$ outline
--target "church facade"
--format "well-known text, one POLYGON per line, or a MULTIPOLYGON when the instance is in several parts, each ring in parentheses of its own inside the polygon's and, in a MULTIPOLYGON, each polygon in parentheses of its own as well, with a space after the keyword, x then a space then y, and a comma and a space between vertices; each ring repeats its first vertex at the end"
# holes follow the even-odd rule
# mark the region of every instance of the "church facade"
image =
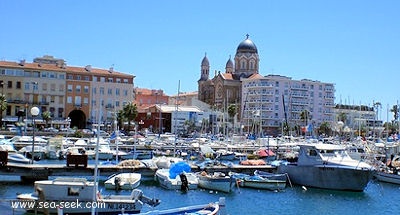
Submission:
POLYGON ((216 109, 221 110, 225 109, 230 105, 236 105, 239 118, 240 116, 240 104, 242 99, 241 79, 246 78, 250 78, 255 76, 259 76, 259 57, 256 45, 249 39, 249 35, 246 35, 246 39, 244 40, 238 45, 234 59, 234 63, 230 57, 226 63, 225 72, 215 71, 214 76, 210 78, 210 62, 206 55, 203 57, 201 64, 201 73, 200 78, 198 81, 198 99, 210 105, 216 109))

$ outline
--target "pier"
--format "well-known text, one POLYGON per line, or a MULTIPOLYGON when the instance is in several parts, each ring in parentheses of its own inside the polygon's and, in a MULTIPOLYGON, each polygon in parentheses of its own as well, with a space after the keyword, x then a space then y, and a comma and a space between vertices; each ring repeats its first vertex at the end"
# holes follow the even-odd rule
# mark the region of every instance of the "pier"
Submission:
MULTIPOLYGON (((22 180, 41 180, 48 179, 49 176, 72 177, 80 176, 87 177, 93 176, 94 174, 95 165, 92 164, 85 167, 81 166, 68 166, 65 164, 27 164, 9 163, 5 166, 0 167, 0 175, 15 176, 20 176, 22 180)), ((113 174, 128 172, 134 172, 142 174, 142 177, 147 178, 153 178, 158 167, 132 167, 113 165, 98 165, 99 176, 107 177, 113 174)), ((270 171, 276 170, 274 169, 276 168, 269 165, 253 166, 235 165, 231 167, 223 166, 214 166, 202 168, 196 166, 192 166, 192 171, 196 172, 204 170, 208 172, 222 172, 227 173, 231 171, 241 173, 252 174, 255 170, 270 171)))

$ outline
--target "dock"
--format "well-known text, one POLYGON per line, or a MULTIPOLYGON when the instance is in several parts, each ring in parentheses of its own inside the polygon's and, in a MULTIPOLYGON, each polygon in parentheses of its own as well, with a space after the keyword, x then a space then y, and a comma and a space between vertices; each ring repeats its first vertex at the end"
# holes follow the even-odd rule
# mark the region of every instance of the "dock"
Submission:
MULTIPOLYGON (((87 165, 86 167, 80 166, 68 166, 65 164, 29 164, 9 163, 5 166, 0 167, 0 175, 13 176, 20 176, 22 180, 43 180, 48 179, 49 176, 68 177, 74 177, 78 176, 89 177, 94 175, 95 164, 87 165)), ((129 172, 134 172, 142 174, 142 177, 147 178, 153 178, 158 167, 142 167, 144 166, 136 167, 132 166, 132 167, 113 165, 98 165, 98 172, 99 176, 107 177, 113 174, 129 172)), ((252 174, 255 170, 270 171, 274 171, 276 168, 269 165, 251 166, 235 165, 231 167, 223 166, 214 166, 202 168, 196 166, 192 166, 192 171, 196 172, 204 170, 208 172, 225 172, 223 173, 234 172, 252 174)))

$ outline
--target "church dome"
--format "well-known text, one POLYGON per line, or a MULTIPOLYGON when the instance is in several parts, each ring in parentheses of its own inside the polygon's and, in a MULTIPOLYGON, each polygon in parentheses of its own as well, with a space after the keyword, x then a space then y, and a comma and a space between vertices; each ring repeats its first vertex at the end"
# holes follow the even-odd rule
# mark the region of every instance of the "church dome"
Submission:
POLYGON ((204 56, 204 57, 201 64, 203 66, 209 66, 209 61, 207 57, 208 56, 204 56))
POLYGON ((246 35, 246 39, 240 43, 238 47, 237 48, 237 52, 243 52, 258 53, 256 45, 249 39, 249 35, 246 35))
POLYGON ((226 68, 233 68, 233 63, 231 59, 229 57, 229 59, 226 64, 226 68))

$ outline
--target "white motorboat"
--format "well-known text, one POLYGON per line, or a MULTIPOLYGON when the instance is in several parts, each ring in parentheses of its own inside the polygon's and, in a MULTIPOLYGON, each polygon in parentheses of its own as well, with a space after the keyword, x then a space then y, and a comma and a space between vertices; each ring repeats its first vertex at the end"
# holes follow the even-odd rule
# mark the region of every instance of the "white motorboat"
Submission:
POLYGON ((204 204, 187 206, 176 208, 161 210, 153 210, 143 213, 138 214, 140 215, 187 215, 215 215, 219 214, 222 215, 226 214, 225 207, 225 199, 224 197, 220 197, 218 202, 211 202, 207 204, 204 204))
MULTIPOLYGON (((72 205, 72 203, 83 205, 90 205, 97 204, 95 209, 96 214, 139 213, 145 203, 152 206, 159 205, 160 201, 156 199, 151 199, 143 195, 142 191, 138 189, 133 190, 130 195, 109 195, 103 196, 99 193, 94 196, 95 182, 90 182, 83 178, 57 178, 53 180, 47 180, 35 181, 34 186, 34 193, 25 194, 21 194, 17 196, 18 199, 24 201, 30 201, 38 203, 51 202, 62 203, 72 205)), ((90 214, 93 208, 87 207, 63 207, 63 214, 90 214)), ((47 208, 43 207, 34 207, 30 208, 26 208, 27 211, 38 212, 49 214, 57 213, 58 208, 54 207, 47 208)))
POLYGON ((375 171, 375 169, 370 165, 362 161, 352 159, 347 153, 344 147, 340 145, 326 144, 299 144, 300 149, 297 162, 293 163, 283 163, 278 166, 277 173, 287 173, 292 183, 300 185, 319 188, 339 190, 358 191, 363 191, 371 179, 375 171))
MULTIPOLYGON (((33 152, 34 154, 33 156, 34 160, 40 160, 44 159, 46 155, 46 151, 47 151, 45 147, 36 145, 35 144, 33 152)), ((21 148, 18 152, 28 158, 31 158, 32 156, 32 147, 30 144, 29 146, 25 146, 21 148)))
POLYGON ((0 151, 7 151, 7 161, 10 162, 18 163, 22 163, 26 164, 31 163, 31 160, 27 158, 23 155, 18 153, 17 152, 14 147, 12 143, 4 141, 0 144, 0 151))
POLYGON ((185 191, 190 190, 197 189, 198 185, 198 179, 196 175, 194 173, 190 172, 181 172, 180 174, 172 176, 170 173, 170 169, 158 169, 155 174, 156 181, 158 181, 161 187, 171 190, 180 190, 185 191))
POLYGON ((235 185, 235 179, 230 176, 225 174, 221 172, 214 172, 213 174, 209 174, 204 171, 201 172, 197 174, 199 183, 198 186, 205 189, 211 190, 220 191, 228 193, 232 191, 232 190, 235 185))
POLYGON ((120 173, 110 176, 104 183, 104 185, 106 189, 120 190, 132 190, 136 188, 140 185, 141 179, 141 174, 139 173, 120 173))
POLYGON ((27 164, 31 163, 31 159, 29 159, 22 155, 17 153, 9 153, 8 156, 8 162, 21 163, 27 164))

